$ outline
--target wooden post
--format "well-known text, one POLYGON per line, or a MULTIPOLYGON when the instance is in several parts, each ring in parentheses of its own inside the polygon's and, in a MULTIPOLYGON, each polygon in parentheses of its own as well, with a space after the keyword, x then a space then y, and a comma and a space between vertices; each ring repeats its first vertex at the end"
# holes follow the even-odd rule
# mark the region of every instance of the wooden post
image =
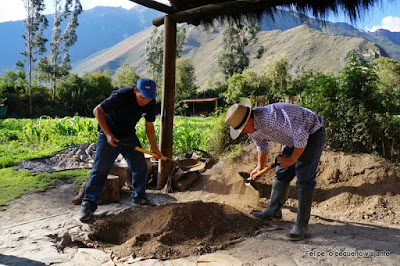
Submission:
MULTIPOLYGON (((172 152, 173 140, 173 123, 174 113, 175 91, 175 81, 176 59, 176 39, 177 29, 176 31, 177 24, 169 16, 165 16, 164 23, 164 51, 163 74, 162 102, 161 115, 160 142, 161 150, 164 156, 171 158, 173 154, 172 152)), ((161 160, 160 161, 158 170, 157 189, 161 189, 165 186, 171 167, 171 163, 161 160)))

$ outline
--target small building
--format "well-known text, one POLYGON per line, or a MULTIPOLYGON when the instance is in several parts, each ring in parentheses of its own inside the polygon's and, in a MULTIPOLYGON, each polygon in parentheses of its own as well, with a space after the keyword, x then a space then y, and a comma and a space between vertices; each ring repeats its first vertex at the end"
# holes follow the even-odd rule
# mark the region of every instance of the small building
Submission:
MULTIPOLYGON (((182 100, 183 102, 188 103, 192 103, 192 110, 191 115, 207 116, 210 112, 213 112, 217 110, 219 97, 215 97, 211 98, 200 98, 188 99, 182 100), (211 106, 210 105, 211 102, 215 102, 215 105, 211 106), (202 103, 208 103, 206 104, 200 104, 202 103)), ((187 115, 186 108, 185 110, 185 116, 187 115)))

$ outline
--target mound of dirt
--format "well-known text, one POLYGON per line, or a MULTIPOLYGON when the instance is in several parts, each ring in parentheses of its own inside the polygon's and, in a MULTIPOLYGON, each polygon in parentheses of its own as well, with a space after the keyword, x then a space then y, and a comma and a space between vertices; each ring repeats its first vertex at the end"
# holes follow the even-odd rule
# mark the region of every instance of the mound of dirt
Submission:
POLYGON ((201 201, 186 203, 171 203, 152 208, 128 209, 117 215, 93 222, 89 236, 95 242, 96 247, 105 250, 111 250, 116 256, 121 257, 131 256, 136 257, 164 259, 170 259, 208 253, 224 248, 230 244, 235 243, 260 232, 262 227, 264 230, 269 227, 269 222, 253 219, 231 207, 215 203, 205 203, 201 201))
MULTIPOLYGON (((359 221, 390 226, 400 224, 400 164, 387 161, 369 154, 353 154, 331 151, 324 151, 321 158, 316 180, 317 184, 315 191, 312 212, 315 216, 321 216, 343 220, 359 221)), ((205 191, 222 194, 226 194, 224 202, 246 212, 250 207, 255 206, 255 201, 249 202, 248 193, 238 192, 238 188, 244 188, 238 184, 242 182, 239 173, 244 172, 250 173, 257 166, 257 154, 255 144, 250 144, 244 151, 241 157, 232 162, 221 162, 204 173, 205 179, 198 189, 204 189, 205 191)), ((262 210, 268 206, 272 183, 275 174, 273 169, 252 185, 258 190, 261 200, 257 209, 262 210)), ((296 177, 292 182, 288 200, 284 210, 289 208, 288 219, 292 219, 297 207, 297 191, 295 183, 296 177)), ((274 158, 279 155, 284 146, 272 142, 270 146, 269 165, 273 162, 274 158)))

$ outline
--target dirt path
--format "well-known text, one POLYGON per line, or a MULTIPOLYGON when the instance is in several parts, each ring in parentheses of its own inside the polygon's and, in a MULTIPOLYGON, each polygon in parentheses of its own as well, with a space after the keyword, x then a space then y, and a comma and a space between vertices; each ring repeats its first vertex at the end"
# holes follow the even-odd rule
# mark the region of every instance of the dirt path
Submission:
MULTIPOLYGON (((297 197, 295 188, 292 183, 289 199, 283 210, 284 222, 269 222, 252 219, 248 214, 255 209, 262 209, 267 207, 273 173, 268 173, 256 186, 262 196, 258 206, 254 193, 242 185, 238 172, 250 172, 255 164, 254 147, 250 146, 242 158, 232 163, 220 162, 202 174, 201 178, 189 191, 165 194, 155 190, 148 190, 149 197, 161 205, 155 208, 130 208, 130 193, 124 192, 119 203, 101 205, 96 213, 96 221, 91 224, 83 224, 77 220, 80 207, 69 203, 74 195, 72 185, 59 180, 56 187, 41 193, 30 193, 10 203, 0 215, 0 265, 190 265, 400 265, 400 166, 368 155, 351 155, 342 153, 324 152, 321 162, 310 224, 312 237, 298 242, 288 242, 282 238, 291 228, 296 216, 297 197), (141 225, 144 230, 137 230, 141 225)), ((280 146, 271 149, 271 158, 279 152, 280 146)))

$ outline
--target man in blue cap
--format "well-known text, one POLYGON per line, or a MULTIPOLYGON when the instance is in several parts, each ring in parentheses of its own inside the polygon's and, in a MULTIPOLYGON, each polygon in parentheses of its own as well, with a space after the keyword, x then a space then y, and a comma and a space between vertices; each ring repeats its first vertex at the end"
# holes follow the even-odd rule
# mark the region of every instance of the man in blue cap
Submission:
POLYGON ((113 91, 110 96, 94 108, 93 112, 98 122, 100 128, 93 167, 85 189, 85 195, 82 201, 80 219, 82 221, 87 221, 91 219, 95 210, 97 209, 97 200, 103 189, 109 172, 117 156, 121 153, 127 161, 128 165, 132 170, 132 184, 134 191, 132 194, 132 203, 134 206, 143 205, 155 206, 146 196, 145 191, 147 180, 147 165, 143 154, 134 150, 135 145, 141 147, 141 143, 136 135, 136 131, 135 126, 142 116, 145 118, 145 129, 152 151, 162 158, 162 154, 158 148, 156 138, 155 131, 153 123, 156 117, 156 85, 154 81, 149 79, 139 79, 135 88, 129 87, 113 91))

